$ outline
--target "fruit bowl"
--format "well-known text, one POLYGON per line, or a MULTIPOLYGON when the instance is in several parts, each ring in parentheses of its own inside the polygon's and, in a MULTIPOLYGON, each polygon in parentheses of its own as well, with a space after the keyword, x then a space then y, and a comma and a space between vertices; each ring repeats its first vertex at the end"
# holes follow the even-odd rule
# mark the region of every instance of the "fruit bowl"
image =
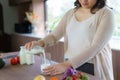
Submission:
POLYGON ((87 75, 84 73, 80 71, 78 71, 74 69, 71 67, 69 67, 65 72, 62 78, 62 80, 89 80, 87 75))

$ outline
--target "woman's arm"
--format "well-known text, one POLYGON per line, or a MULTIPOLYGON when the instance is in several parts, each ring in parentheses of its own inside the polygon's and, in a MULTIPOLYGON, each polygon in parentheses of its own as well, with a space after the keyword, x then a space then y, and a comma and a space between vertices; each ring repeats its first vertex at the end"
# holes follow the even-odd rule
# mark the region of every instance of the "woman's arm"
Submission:
POLYGON ((53 31, 48 35, 44 38, 42 39, 45 44, 45 45, 49 46, 48 45, 56 43, 56 41, 57 41, 62 38, 65 33, 65 28, 67 24, 69 15, 71 14, 72 10, 69 10, 63 17, 59 23, 53 31))

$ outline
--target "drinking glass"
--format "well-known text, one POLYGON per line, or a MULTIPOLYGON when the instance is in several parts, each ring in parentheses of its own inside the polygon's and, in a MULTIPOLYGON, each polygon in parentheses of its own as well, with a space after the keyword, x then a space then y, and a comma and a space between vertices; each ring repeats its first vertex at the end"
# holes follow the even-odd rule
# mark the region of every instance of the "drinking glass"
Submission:
POLYGON ((40 70, 42 74, 45 72, 42 70, 49 66, 51 65, 51 54, 49 53, 41 53, 40 56, 40 70))

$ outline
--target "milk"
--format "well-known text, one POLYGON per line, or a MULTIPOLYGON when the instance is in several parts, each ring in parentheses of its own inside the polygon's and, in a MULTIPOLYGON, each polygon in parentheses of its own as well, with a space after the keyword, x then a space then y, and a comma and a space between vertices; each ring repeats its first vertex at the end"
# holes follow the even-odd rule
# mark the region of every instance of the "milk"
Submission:
POLYGON ((45 50, 42 51, 45 64, 47 63, 46 60, 45 50))
POLYGON ((46 64, 41 64, 41 72, 43 72, 43 68, 44 69, 49 66, 51 65, 48 63, 44 63, 46 64))
POLYGON ((41 72, 43 72, 43 68, 44 69, 49 66, 51 65, 51 60, 50 59, 51 57, 49 53, 47 54, 46 56, 45 51, 44 49, 41 56, 40 54, 40 59, 41 65, 40 63, 41 72))

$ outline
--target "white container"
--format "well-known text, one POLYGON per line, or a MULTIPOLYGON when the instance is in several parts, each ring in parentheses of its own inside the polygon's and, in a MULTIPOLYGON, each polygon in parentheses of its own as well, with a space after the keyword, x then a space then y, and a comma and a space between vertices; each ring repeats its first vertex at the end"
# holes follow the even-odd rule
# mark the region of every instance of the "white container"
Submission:
POLYGON ((34 57, 35 56, 27 53, 26 56, 26 64, 29 65, 36 63, 35 62, 34 57))
POLYGON ((23 46, 21 46, 20 49, 20 64, 29 64, 27 65, 34 64, 35 63, 34 56, 34 54, 37 54, 41 52, 43 48, 42 48, 38 46, 37 46, 29 51, 30 50, 25 50, 27 49, 23 46))
POLYGON ((26 64, 26 53, 24 47, 20 47, 20 64, 26 64))

